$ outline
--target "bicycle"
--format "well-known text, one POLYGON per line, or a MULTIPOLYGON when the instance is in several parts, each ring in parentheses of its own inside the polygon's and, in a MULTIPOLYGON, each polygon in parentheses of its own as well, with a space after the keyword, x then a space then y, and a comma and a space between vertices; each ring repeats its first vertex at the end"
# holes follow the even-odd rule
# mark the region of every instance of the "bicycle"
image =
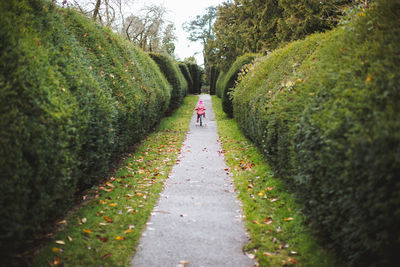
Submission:
POLYGON ((203 120, 203 118, 204 114, 200 114, 199 116, 199 120, 200 126, 202 126, 203 120))

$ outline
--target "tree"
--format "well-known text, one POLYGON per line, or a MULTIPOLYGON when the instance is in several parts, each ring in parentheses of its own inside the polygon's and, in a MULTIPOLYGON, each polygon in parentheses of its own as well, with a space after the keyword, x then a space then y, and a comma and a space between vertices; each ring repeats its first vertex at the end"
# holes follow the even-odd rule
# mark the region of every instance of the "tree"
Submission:
POLYGON ((169 54, 174 57, 175 46, 174 42, 176 39, 174 32, 175 28, 173 24, 169 23, 164 28, 166 9, 162 5, 158 6, 153 4, 145 7, 137 14, 132 14, 128 15, 123 11, 133 4, 135 0, 52 0, 64 7, 71 7, 75 8, 87 16, 92 18, 105 26, 111 27, 116 31, 122 34, 127 39, 146 51, 169 54))
POLYGON ((162 41, 162 51, 167 54, 174 58, 175 46, 174 41, 176 40, 176 36, 174 33, 175 28, 174 24, 171 23, 167 25, 164 31, 162 41))
POLYGON ((214 40, 213 26, 217 13, 217 6, 211 6, 205 9, 205 14, 201 15, 197 15, 195 19, 191 21, 183 23, 184 30, 190 33, 188 39, 193 42, 201 41, 203 45, 203 53, 204 63, 207 70, 208 60, 207 55, 209 47, 209 40, 214 40))
POLYGON ((234 0, 223 3, 218 9, 218 14, 214 26, 215 37, 214 46, 216 53, 216 60, 221 69, 226 71, 238 56, 242 55, 249 52, 256 53, 265 53, 291 41, 303 38, 307 35, 316 32, 330 29, 336 25, 343 11, 343 9, 353 3, 353 0, 326 0, 322 1, 314 0, 234 0))
POLYGON ((146 7, 142 10, 145 14, 140 16, 132 15, 126 18, 125 25, 124 33, 126 34, 127 39, 134 43, 146 51, 155 52, 159 52, 161 45, 161 37, 162 27, 164 23, 164 16, 166 12, 165 8, 162 6, 151 5, 146 7))
POLYGON ((119 29, 124 28, 124 14, 123 10, 134 2, 134 0, 53 0, 60 5, 69 7, 73 7, 77 9, 82 13, 92 18, 100 23, 105 26, 112 27, 115 29, 119 29))

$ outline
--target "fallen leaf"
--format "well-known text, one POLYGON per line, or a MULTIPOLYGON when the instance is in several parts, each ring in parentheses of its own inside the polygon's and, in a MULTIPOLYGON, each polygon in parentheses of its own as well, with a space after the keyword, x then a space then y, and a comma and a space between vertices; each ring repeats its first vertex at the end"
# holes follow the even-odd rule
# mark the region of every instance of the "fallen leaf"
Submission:
POLYGON ((262 190, 256 195, 261 196, 262 196, 266 193, 264 192, 266 191, 262 190))
POLYGON ((104 259, 109 258, 111 255, 111 253, 108 253, 104 255, 103 254, 102 259, 104 259))
POLYGON ((114 221, 112 219, 107 216, 102 217, 109 223, 112 223, 114 221))
POLYGON ((250 253, 246 253, 246 256, 251 259, 254 259, 255 257, 255 255, 250 253))
POLYGON ((126 234, 133 232, 132 231, 132 229, 129 229, 123 232, 126 234))
POLYGON ((100 241, 104 242, 104 243, 108 241, 108 238, 106 237, 97 236, 97 237, 100 241))
POLYGON ((109 205, 109 206, 114 207, 118 206, 117 205, 116 203, 112 203, 110 204, 109 205))
POLYGON ((69 236, 67 236, 67 239, 71 242, 74 240, 69 236))
POLYGON ((83 232, 90 234, 92 233, 92 231, 88 229, 83 229, 83 232))
POLYGON ((58 244, 64 245, 67 244, 62 240, 58 240, 54 242, 58 244))
POLYGON ((66 220, 62 220, 62 221, 57 222, 57 224, 67 224, 67 221, 66 220))
POLYGON ((256 220, 251 221, 255 224, 259 224, 257 225, 261 224, 256 220))
POLYGON ((179 262, 179 264, 185 266, 189 264, 190 262, 186 260, 183 260, 179 262))
POLYGON ((83 224, 87 222, 87 220, 88 219, 84 218, 82 219, 81 220, 82 224, 83 224))
POLYGON ((285 218, 284 221, 292 221, 294 219, 291 217, 287 218, 285 218))
POLYGON ((294 259, 289 257, 288 260, 290 262, 296 264, 300 263, 294 259))
POLYGON ((272 219, 273 218, 269 217, 265 219, 264 222, 266 224, 271 224, 272 223, 272 219))
POLYGON ((125 237, 120 236, 116 236, 116 238, 114 239, 119 240, 125 240, 125 237))
POLYGON ((60 260, 58 258, 54 258, 53 264, 56 265, 60 264, 60 260))
POLYGON ((270 191, 274 189, 274 186, 270 186, 272 187, 266 187, 265 190, 270 191))
POLYGON ((53 252, 58 253, 62 251, 61 249, 57 247, 53 247, 52 250, 53 252))
POLYGON ((275 254, 276 253, 263 252, 264 255, 269 256, 274 256, 275 254))

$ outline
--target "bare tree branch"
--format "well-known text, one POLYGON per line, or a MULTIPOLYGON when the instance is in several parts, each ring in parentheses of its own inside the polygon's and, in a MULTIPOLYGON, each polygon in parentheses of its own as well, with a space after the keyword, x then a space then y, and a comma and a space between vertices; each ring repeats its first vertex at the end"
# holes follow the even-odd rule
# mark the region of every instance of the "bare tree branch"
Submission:
POLYGON ((101 3, 101 0, 97 0, 93 14, 93 19, 96 20, 97 16, 98 16, 101 3))

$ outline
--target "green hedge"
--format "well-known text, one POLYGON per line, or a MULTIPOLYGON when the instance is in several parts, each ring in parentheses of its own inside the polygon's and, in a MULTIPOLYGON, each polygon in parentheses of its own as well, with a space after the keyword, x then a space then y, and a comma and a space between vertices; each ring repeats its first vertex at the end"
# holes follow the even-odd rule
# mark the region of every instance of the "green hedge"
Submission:
MULTIPOLYGON (((116 110, 116 116, 114 120, 114 127, 110 128, 115 134, 115 138, 109 142, 115 145, 113 153, 124 150, 131 144, 140 140, 148 130, 152 128, 164 114, 169 105, 172 89, 168 82, 158 70, 157 66, 148 55, 116 35, 85 17, 73 11, 65 11, 64 17, 64 23, 70 32, 71 37, 78 41, 78 45, 85 50, 82 56, 88 61, 90 73, 100 82, 100 90, 109 93, 112 98, 112 103, 116 110)), ((104 143, 96 137, 92 142, 86 142, 85 147, 89 146, 95 150, 104 143)), ((96 160, 98 165, 104 164, 96 160)), ((92 161, 89 166, 93 165, 92 161)))
POLYGON ((193 81, 190 73, 187 64, 186 64, 182 62, 178 62, 178 66, 180 69, 188 85, 188 90, 189 92, 191 87, 192 89, 193 85, 193 81))
POLYGON ((225 78, 226 72, 222 70, 220 70, 219 72, 218 79, 217 77, 215 88, 216 86, 216 95, 220 98, 222 98, 223 94, 223 82, 225 78))
POLYGON ((234 115, 242 129, 260 148, 276 172, 277 176, 285 178, 292 186, 305 206, 304 211, 311 224, 343 260, 345 266, 394 266, 397 261, 397 251, 400 246, 400 182, 399 178, 400 168, 400 90, 400 4, 391 0, 381 0, 371 4, 366 13, 360 12, 350 21, 344 21, 340 27, 328 33, 315 35, 289 45, 254 63, 253 68, 234 91, 234 115))
POLYGON ((210 93, 211 95, 215 95, 216 93, 216 83, 219 76, 220 71, 219 71, 218 67, 217 67, 213 65, 213 66, 210 67, 210 93))
POLYGON ((172 87, 171 100, 169 109, 170 111, 174 110, 179 107, 182 102, 188 91, 188 84, 185 78, 177 64, 174 60, 167 55, 155 53, 149 53, 150 57, 154 60, 159 67, 161 71, 165 76, 168 81, 172 87))
POLYGON ((191 76, 192 77, 193 85, 190 89, 189 87, 189 92, 193 94, 199 94, 201 93, 202 79, 202 69, 197 64, 193 63, 187 63, 188 68, 191 76))
POLYGON ((238 82, 239 73, 243 72, 243 67, 247 64, 251 63, 259 54, 250 53, 249 54, 245 54, 237 58, 225 75, 221 77, 222 79, 219 84, 220 88, 220 91, 222 91, 222 104, 223 110, 227 115, 229 117, 233 118, 233 110, 231 94, 232 90, 236 87, 236 83, 238 82))
POLYGON ((164 114, 169 104, 171 87, 148 55, 112 33, 73 11, 61 10, 49 2, 39 0, 31 1, 5 1, 0 8, 0 32, 2 39, 0 43, 0 169, 0 207, 0 248, 2 252, 2 262, 6 262, 12 254, 31 244, 34 239, 41 236, 41 228, 45 223, 65 214, 76 191, 89 187, 108 171, 117 153, 144 137, 145 132, 152 128, 164 114))

